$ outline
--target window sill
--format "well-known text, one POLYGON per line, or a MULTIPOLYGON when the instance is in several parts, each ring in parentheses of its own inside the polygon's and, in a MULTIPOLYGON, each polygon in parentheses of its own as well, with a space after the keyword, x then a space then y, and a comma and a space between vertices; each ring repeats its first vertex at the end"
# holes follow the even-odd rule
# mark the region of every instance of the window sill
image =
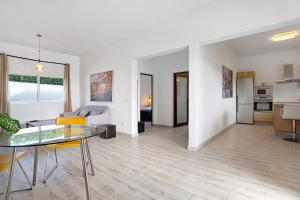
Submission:
POLYGON ((42 100, 40 101, 10 101, 9 104, 12 105, 16 105, 21 104, 25 105, 28 104, 26 105, 31 104, 62 104, 65 102, 61 100, 42 100))

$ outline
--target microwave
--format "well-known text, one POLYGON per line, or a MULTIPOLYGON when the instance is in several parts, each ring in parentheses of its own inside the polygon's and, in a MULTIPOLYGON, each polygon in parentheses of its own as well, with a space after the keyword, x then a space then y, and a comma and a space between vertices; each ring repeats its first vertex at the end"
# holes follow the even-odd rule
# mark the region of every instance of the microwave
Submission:
POLYGON ((254 95, 256 99, 260 99, 267 98, 269 99, 271 97, 272 99, 273 93, 273 87, 269 86, 258 86, 260 87, 255 87, 254 90, 254 95))

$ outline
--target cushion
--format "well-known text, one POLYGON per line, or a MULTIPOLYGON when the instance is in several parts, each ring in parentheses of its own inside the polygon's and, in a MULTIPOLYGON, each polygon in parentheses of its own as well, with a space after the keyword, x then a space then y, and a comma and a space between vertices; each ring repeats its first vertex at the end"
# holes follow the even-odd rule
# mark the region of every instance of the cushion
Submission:
POLYGON ((47 120, 34 120, 27 122, 27 125, 30 127, 44 126, 47 125, 54 125, 55 123, 55 119, 51 119, 47 120))
POLYGON ((64 114, 64 116, 68 116, 70 114, 70 116, 88 116, 99 115, 105 112, 108 108, 107 106, 90 105, 86 106, 80 108, 73 112, 74 115, 71 114, 71 113, 67 113, 67 115, 64 114))
POLYGON ((78 116, 84 116, 85 117, 89 115, 90 111, 88 110, 81 110, 78 114, 78 116))
POLYGON ((104 113, 108 108, 107 106, 89 106, 90 111, 90 115, 99 115, 104 113))
POLYGON ((101 110, 91 110, 90 114, 91 116, 95 115, 99 115, 103 113, 105 111, 101 110))
POLYGON ((4 129, 7 133, 14 133, 18 132, 21 128, 21 126, 18 120, 12 118, 8 115, 4 113, 0 113, 0 127, 4 129))
POLYGON ((67 117, 76 116, 79 114, 75 112, 64 112, 63 117, 67 117))

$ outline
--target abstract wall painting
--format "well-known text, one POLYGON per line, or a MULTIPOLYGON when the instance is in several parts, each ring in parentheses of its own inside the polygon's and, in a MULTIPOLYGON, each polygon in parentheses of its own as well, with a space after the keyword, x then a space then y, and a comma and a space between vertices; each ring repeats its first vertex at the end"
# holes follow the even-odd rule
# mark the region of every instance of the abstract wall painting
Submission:
POLYGON ((104 72, 93 74, 90 75, 90 79, 91 97, 91 101, 112 101, 112 87, 113 75, 113 71, 106 71, 108 72, 104 72))
POLYGON ((233 71, 225 66, 222 66, 222 98, 232 98, 233 96, 233 71))

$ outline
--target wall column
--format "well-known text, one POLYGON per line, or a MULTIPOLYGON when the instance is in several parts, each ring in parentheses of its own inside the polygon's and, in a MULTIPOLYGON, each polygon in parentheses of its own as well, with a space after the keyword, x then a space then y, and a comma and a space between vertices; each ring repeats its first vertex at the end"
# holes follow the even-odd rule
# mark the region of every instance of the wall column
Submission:
POLYGON ((136 60, 132 60, 131 63, 131 131, 132 137, 138 136, 138 131, 137 127, 138 123, 138 61, 136 60))
POLYGON ((197 151, 201 146, 201 135, 204 130, 204 122, 203 117, 205 117, 205 112, 204 114, 202 108, 205 104, 204 93, 205 86, 204 79, 204 66, 201 65, 200 52, 200 46, 197 44, 189 45, 189 133, 188 146, 188 150, 193 151, 197 151))

